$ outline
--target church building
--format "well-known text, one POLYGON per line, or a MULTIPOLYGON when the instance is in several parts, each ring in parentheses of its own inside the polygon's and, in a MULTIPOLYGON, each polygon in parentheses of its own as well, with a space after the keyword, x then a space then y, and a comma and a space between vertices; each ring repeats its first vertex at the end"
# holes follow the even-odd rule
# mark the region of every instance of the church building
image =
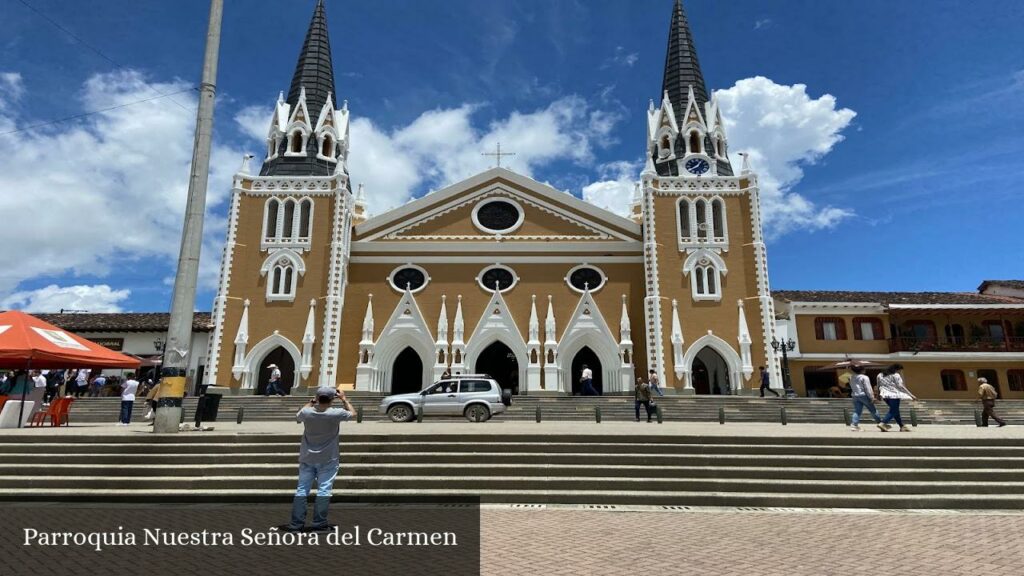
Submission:
POLYGON ((518 395, 578 395, 583 364, 592 368, 595 386, 602 394, 631 394, 634 379, 653 370, 666 388, 677 394, 742 394, 758 389, 757 367, 768 366, 775 387, 782 387, 771 346, 775 317, 760 217, 758 179, 748 166, 731 165, 727 132, 718 106, 706 86, 682 3, 676 0, 672 11, 662 87, 647 113, 647 161, 637 184, 630 217, 619 216, 506 168, 496 167, 370 218, 365 199, 376 191, 352 187, 360 175, 348 173, 347 154, 361 142, 349 140, 350 109, 335 85, 324 1, 318 1, 288 92, 269 112, 265 156, 257 174, 246 165, 234 178, 227 233, 213 315, 205 383, 231 387, 238 393, 258 393, 276 364, 287 387, 338 386, 361 393, 384 394, 417 391, 446 373, 487 373, 518 395))

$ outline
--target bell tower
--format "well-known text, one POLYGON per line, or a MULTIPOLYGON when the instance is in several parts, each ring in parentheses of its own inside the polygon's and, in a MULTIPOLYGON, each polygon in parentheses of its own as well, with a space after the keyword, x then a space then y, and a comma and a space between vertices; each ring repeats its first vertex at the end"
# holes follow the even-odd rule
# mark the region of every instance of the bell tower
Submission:
MULTIPOLYGON (((736 176, 729 158, 726 130, 714 95, 709 97, 692 34, 681 0, 675 0, 671 19, 660 103, 651 102, 648 112, 647 158, 639 193, 635 195, 633 210, 643 225, 646 292, 645 311, 648 362, 664 384, 684 394, 740 394, 754 387, 750 381, 757 365, 764 365, 774 374, 779 374, 768 346, 774 330, 774 309, 769 293, 766 255, 761 225, 757 177, 747 166, 736 176)), ((771 384, 782 386, 777 377, 771 384)))
POLYGON ((283 371, 282 380, 291 388, 333 386, 337 372, 340 330, 352 223, 359 204, 351 192, 347 164, 349 148, 349 112, 346 102, 338 106, 324 0, 317 0, 286 97, 281 93, 270 115, 264 160, 258 175, 249 174, 247 161, 235 176, 218 291, 213 308, 214 332, 210 339, 208 383, 226 384, 252 393, 264 384, 271 361, 283 371))

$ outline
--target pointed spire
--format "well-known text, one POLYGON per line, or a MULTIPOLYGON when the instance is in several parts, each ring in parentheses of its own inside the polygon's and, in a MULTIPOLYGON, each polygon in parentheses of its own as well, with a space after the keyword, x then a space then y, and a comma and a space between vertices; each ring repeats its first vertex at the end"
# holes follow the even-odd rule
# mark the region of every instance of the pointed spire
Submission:
POLYGON ((438 322, 437 338, 436 345, 447 345, 448 337, 448 321, 446 303, 446 295, 442 295, 442 300, 438 322))
POLYGON ((687 88, 692 86, 700 109, 703 109, 708 98, 704 80, 699 63, 693 38, 681 0, 676 0, 671 21, 662 90, 667 93, 674 106, 676 117, 680 118, 686 103, 687 88))
POLYGON ((315 312, 316 300, 311 298, 309 311, 305 327, 303 339, 303 344, 312 344, 315 340, 315 312))
POLYGON ((631 342, 631 328, 629 316, 628 314, 627 299, 626 295, 622 295, 622 311, 620 321, 620 339, 622 343, 631 342))
POLYGON ((534 345, 539 344, 539 323, 536 305, 536 295, 531 295, 531 312, 529 322, 529 344, 534 345))
POLYGON ((336 93, 330 45, 324 4, 323 0, 319 0, 314 11, 296 67, 288 94, 287 102, 293 106, 297 104, 301 88, 305 88, 307 93, 307 105, 309 109, 318 112, 324 107, 330 93, 336 93))
POLYGON ((681 345, 684 341, 678 310, 678 301, 673 298, 672 303, 673 314, 672 319, 672 329, 671 340, 673 344, 681 345))
POLYGON ((457 307, 454 320, 453 345, 462 345, 464 342, 464 322, 462 306, 462 296, 458 294, 457 301, 457 307))
POLYGON ((545 324, 545 344, 554 344, 556 341, 556 330, 555 319, 553 309, 552 296, 548 295, 548 301, 547 314, 545 324))
POLYGON ((374 326, 374 322, 372 306, 372 294, 369 293, 367 306, 362 329, 362 343, 373 343, 374 326))
POLYGON ((744 301, 739 298, 738 303, 739 322, 738 323, 738 340, 740 344, 746 344, 748 345, 752 342, 750 333, 745 316, 744 301))
POLYGON ((249 320, 249 312, 250 302, 247 298, 244 302, 244 307, 234 342, 237 345, 244 345, 248 343, 249 320))

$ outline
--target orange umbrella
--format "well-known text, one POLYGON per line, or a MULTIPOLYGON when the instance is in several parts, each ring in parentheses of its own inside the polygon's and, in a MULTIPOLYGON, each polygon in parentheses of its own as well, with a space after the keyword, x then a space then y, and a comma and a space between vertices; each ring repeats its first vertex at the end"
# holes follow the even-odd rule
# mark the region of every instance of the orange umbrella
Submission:
MULTIPOLYGON (((0 368, 28 369, 73 367, 94 368, 137 368, 140 364, 140 360, 110 350, 100 345, 63 330, 32 316, 19 311, 0 312, 0 368)), ((18 423, 20 428, 23 415, 27 386, 23 385, 19 410, 18 423)))
POLYGON ((97 368, 137 368, 141 363, 139 359, 115 352, 93 342, 54 326, 28 314, 18 311, 0 312, 0 368, 64 368, 68 367, 97 368))

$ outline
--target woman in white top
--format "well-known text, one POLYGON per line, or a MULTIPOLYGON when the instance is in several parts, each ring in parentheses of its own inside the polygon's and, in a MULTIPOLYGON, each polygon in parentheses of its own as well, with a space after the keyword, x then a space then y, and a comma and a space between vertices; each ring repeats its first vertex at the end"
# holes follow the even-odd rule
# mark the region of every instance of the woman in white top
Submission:
POLYGON ((900 412, 900 401, 906 399, 917 399, 914 395, 907 389, 899 372, 904 367, 899 364, 894 364, 878 375, 876 381, 879 391, 879 395, 889 407, 889 411, 882 421, 886 429, 890 428, 889 422, 895 419, 902 432, 909 432, 910 428, 904 425, 900 412))

